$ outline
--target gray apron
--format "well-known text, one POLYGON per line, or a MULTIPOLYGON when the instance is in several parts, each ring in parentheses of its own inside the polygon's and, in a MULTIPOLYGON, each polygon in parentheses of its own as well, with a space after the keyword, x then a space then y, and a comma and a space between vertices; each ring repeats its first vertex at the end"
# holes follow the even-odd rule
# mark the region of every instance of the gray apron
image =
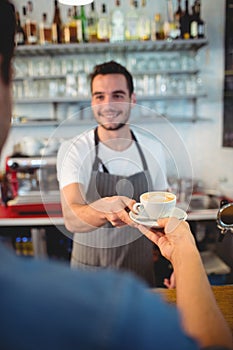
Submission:
MULTIPOLYGON (((91 232, 75 234, 73 245, 71 264, 72 267, 79 267, 87 269, 112 268, 127 270, 132 272, 146 281, 151 286, 155 285, 152 254, 153 244, 136 229, 128 226, 121 228, 114 227, 108 222, 102 227, 91 232)), ((96 127, 95 132, 95 159, 93 164, 91 177, 86 196, 87 203, 91 203, 103 197, 118 195, 123 195, 138 201, 141 193, 152 190, 152 183, 145 158, 141 149, 133 133, 131 132, 141 158, 143 166, 143 171, 127 177, 110 174, 100 158, 98 156, 98 151, 99 139, 96 127), (100 167, 104 171, 99 171, 100 167)))

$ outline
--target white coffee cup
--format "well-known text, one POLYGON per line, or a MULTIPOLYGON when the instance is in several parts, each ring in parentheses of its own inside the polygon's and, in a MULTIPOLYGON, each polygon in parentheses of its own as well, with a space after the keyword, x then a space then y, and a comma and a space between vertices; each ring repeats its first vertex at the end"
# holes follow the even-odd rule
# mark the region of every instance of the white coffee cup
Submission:
POLYGON ((158 218, 169 217, 169 216, 176 205, 176 195, 172 193, 168 192, 164 192, 154 191, 152 192, 148 192, 141 194, 140 198, 140 202, 135 203, 133 207, 133 211, 140 216, 148 216, 148 218, 153 220, 157 220, 158 218))

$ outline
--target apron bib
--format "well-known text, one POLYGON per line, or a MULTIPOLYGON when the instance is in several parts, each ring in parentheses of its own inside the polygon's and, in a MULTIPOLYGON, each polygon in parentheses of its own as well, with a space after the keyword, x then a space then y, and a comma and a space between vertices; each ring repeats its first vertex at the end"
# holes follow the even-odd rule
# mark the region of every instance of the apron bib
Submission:
MULTIPOLYGON (((72 267, 81 267, 87 269, 109 268, 124 269, 132 272, 144 279, 151 286, 155 286, 153 260, 152 254, 153 244, 136 229, 128 226, 121 228, 112 227, 111 223, 106 223, 104 226, 88 233, 75 233, 74 238, 71 263, 72 267)), ((95 145, 96 152, 95 159, 93 164, 91 177, 86 196, 87 203, 91 203, 103 197, 118 195, 124 195, 139 201, 140 194, 152 190, 152 183, 145 158, 141 149, 133 133, 131 132, 141 158, 143 166, 143 171, 127 177, 110 174, 98 156, 98 151, 99 139, 96 127, 95 132, 95 145), (104 172, 99 172, 100 164, 104 172)))

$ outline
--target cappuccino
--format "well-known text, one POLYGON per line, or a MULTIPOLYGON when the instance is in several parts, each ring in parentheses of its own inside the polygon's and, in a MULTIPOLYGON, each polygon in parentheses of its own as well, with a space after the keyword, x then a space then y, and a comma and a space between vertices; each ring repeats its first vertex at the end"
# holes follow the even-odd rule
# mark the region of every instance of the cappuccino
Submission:
POLYGON ((143 193, 140 197, 140 203, 135 203, 133 207, 133 211, 137 214, 141 216, 146 216, 152 220, 156 220, 163 217, 168 217, 172 211, 175 207, 176 203, 176 195, 172 193, 168 192, 164 192, 154 191, 153 192, 149 192, 143 193))

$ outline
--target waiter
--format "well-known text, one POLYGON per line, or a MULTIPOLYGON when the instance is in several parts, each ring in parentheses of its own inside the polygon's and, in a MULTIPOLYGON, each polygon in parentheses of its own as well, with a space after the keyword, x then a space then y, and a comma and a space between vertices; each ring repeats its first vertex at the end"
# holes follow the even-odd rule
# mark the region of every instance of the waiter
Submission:
POLYGON ((128 122, 131 111, 136 102, 132 76, 126 68, 114 61, 110 61, 96 66, 91 76, 92 111, 98 124, 96 128, 85 132, 63 143, 58 153, 57 164, 58 179, 60 187, 62 209, 66 228, 74 234, 73 248, 71 262, 71 266, 89 269, 108 268, 124 269, 133 272, 148 282, 151 287, 155 285, 154 277, 152 251, 152 243, 135 229, 128 213, 141 194, 150 190, 167 190, 165 159, 161 144, 156 140, 141 132, 132 131, 128 122))

